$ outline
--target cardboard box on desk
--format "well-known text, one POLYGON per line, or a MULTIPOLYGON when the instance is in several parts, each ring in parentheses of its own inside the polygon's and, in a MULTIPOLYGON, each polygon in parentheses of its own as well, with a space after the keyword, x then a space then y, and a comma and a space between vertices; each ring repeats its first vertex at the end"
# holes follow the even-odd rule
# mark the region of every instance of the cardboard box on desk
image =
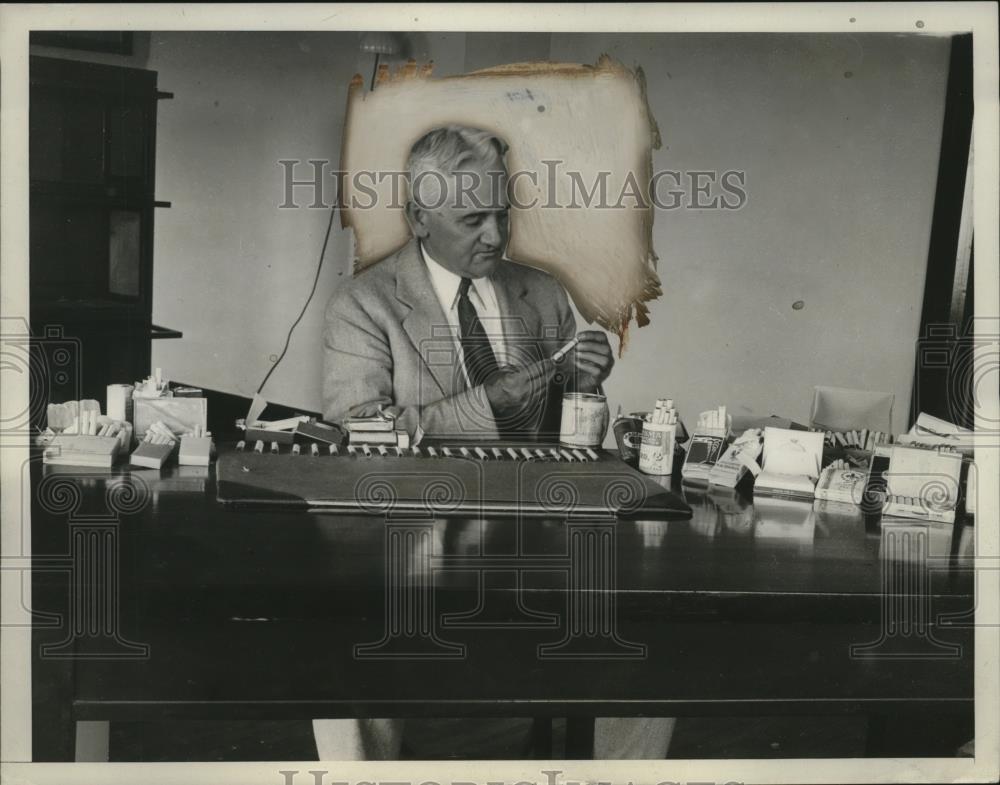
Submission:
POLYGON ((121 445, 121 440, 115 436, 77 435, 60 435, 55 436, 43 452, 43 463, 49 465, 74 466, 84 466, 102 468, 111 468, 117 459, 121 445))
POLYGON ((154 469, 160 469, 172 456, 176 448, 176 443, 159 443, 141 442, 129 457, 129 463, 134 466, 139 466, 154 469))
POLYGON ((181 437, 178 458, 178 463, 182 466, 199 466, 206 467, 210 465, 213 448, 212 437, 185 435, 181 437))
POLYGON ((159 420, 175 434, 193 431, 197 427, 207 431, 207 398, 162 398, 135 398, 134 403, 134 432, 137 439, 143 439, 151 424, 159 420))
POLYGON ((950 523, 954 522, 959 495, 962 458, 959 452, 897 445, 892 448, 889 467, 886 473, 887 496, 882 515, 950 523))
POLYGON ((755 483, 754 492, 755 499, 758 495, 805 499, 811 500, 814 496, 816 482, 819 477, 823 451, 824 434, 820 432, 795 431, 768 427, 764 429, 763 468, 755 483))

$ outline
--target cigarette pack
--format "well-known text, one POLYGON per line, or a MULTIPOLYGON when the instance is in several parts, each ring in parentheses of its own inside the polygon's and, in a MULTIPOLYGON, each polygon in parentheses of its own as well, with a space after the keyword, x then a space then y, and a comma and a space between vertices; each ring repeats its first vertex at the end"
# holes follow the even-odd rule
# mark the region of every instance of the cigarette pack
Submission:
POLYGON ((894 446, 891 452, 889 467, 886 473, 886 500, 882 515, 954 523, 959 494, 962 459, 960 454, 953 451, 904 446, 894 446))
POLYGON ((755 478, 761 471, 758 458, 762 450, 760 431, 753 429, 749 429, 729 446, 709 471, 708 480, 709 484, 733 488, 750 472, 755 478))
POLYGON ((316 442, 341 446, 345 440, 344 432, 339 427, 318 421, 298 423, 294 433, 294 441, 301 443, 316 442))
POLYGON ((170 457, 176 445, 172 443, 154 444, 147 442, 141 442, 137 448, 130 454, 129 463, 132 465, 156 469, 160 469, 170 457))
POLYGON ((726 441, 725 436, 714 433, 695 432, 691 438, 686 457, 680 473, 685 481, 703 482, 707 483, 711 469, 715 466, 725 447, 726 441))
POLYGON ((815 499, 823 501, 861 505, 868 475, 866 471, 853 468, 839 468, 827 467, 821 474, 815 490, 815 499))
POLYGON ((824 434, 820 432, 812 432, 766 427, 764 431, 763 460, 763 470, 756 480, 754 490, 755 497, 759 495, 806 499, 813 499, 822 461, 824 434))
POLYGON ((55 436, 43 452, 43 463, 50 465, 77 466, 86 466, 102 468, 111 468, 117 459, 122 442, 116 437, 88 435, 67 435, 61 434, 55 436))
POLYGON ((213 449, 213 443, 211 437, 185 435, 181 437, 178 458, 178 464, 188 466, 209 466, 213 449))
POLYGON ((174 435, 192 431, 197 427, 207 431, 207 398, 174 398, 151 398, 147 399, 137 398, 134 402, 134 428, 136 437, 142 439, 153 422, 161 421, 174 435))

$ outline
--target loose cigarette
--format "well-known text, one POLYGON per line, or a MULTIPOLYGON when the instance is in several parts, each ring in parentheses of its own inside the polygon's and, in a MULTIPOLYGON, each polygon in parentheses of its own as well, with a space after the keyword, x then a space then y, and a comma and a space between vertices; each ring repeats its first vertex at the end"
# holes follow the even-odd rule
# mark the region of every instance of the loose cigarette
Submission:
POLYGON ((579 344, 579 337, 575 337, 569 341, 554 354, 550 358, 555 362, 559 362, 569 352, 579 344))
POLYGON ((262 454, 264 449, 264 444, 263 440, 257 440, 254 447, 254 452, 259 453, 257 454, 262 454))
POLYGON ((310 446, 310 453, 312 457, 318 457, 319 453, 319 449, 317 443, 312 443, 310 446))
POLYGON ((292 449, 292 454, 296 456, 300 454, 301 450, 301 446, 298 444, 293 444, 292 449))
POLYGON ((243 451, 245 448, 245 441, 241 440, 237 442, 236 446, 236 450, 239 451, 243 451))

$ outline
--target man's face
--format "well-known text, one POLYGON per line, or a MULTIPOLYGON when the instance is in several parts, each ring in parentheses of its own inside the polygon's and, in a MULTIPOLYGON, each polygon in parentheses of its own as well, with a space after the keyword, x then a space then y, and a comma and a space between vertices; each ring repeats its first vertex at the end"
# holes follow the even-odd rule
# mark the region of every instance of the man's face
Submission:
POLYGON ((425 200, 426 208, 414 207, 413 228, 434 260, 461 277, 477 278, 489 276, 499 264, 507 245, 509 234, 509 205, 506 194, 506 172, 499 158, 489 161, 469 161, 460 165, 457 172, 445 177, 446 193, 425 200))

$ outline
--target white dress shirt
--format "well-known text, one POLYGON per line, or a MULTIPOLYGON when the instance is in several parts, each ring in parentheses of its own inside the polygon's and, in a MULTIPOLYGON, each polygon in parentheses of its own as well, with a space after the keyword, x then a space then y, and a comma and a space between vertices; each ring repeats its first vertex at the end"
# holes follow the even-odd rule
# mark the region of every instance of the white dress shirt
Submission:
MULTIPOLYGON (((463 374, 467 385, 472 387, 464 361, 461 343, 461 334, 457 307, 461 277, 441 265, 432 258, 422 243, 420 246, 433 288, 447 320, 463 370, 463 374)), ((498 364, 501 368, 506 362, 505 344, 502 326, 502 319, 494 286, 488 277, 471 279, 468 295, 489 340, 498 364)))

